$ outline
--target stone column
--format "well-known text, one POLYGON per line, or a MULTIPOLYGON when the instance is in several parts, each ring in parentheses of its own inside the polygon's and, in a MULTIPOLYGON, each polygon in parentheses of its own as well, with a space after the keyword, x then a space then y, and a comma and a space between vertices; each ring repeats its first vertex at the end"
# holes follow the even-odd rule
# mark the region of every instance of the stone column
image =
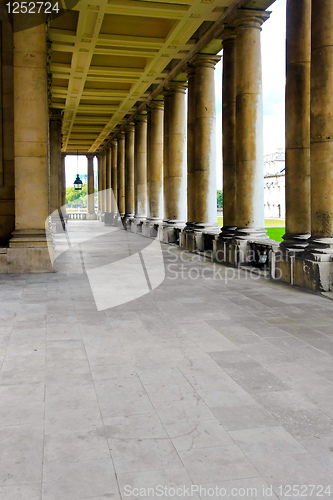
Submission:
POLYGON ((195 139, 194 150, 195 182, 196 192, 195 216, 196 221, 194 225, 195 229, 200 230, 218 230, 217 217, 217 198, 216 175, 216 119, 214 69, 221 57, 203 54, 198 54, 193 63, 196 69, 195 76, 195 111, 194 134, 195 139))
POLYGON ((283 237, 284 241, 282 245, 290 248, 302 248, 306 246, 311 230, 310 197, 310 77, 311 55, 311 0, 287 0, 286 67, 286 156, 285 160, 286 190, 286 233, 283 237))
POLYGON ((9 272, 49 272, 53 270, 48 249, 46 228, 48 219, 48 124, 46 34, 46 25, 42 16, 38 25, 26 29, 26 14, 15 14, 13 18, 14 26, 14 60, 13 64, 14 78, 14 124, 15 188, 15 228, 8 252, 9 272))
POLYGON ((127 126, 126 130, 125 141, 125 218, 129 220, 134 217, 134 176, 134 144, 135 126, 133 122, 127 126))
MULTIPOLYGON (((333 39, 333 4, 331 0, 323 0, 313 3, 311 29, 311 101, 310 116, 311 124, 310 137, 311 159, 311 249, 319 252, 331 254, 330 259, 333 252, 333 170, 332 166, 333 150, 333 39)), ((332 290, 332 275, 329 280, 332 290)))
POLYGON ((94 154, 88 154, 87 157, 88 187, 87 185, 88 197, 88 206, 87 219, 90 220, 95 220, 96 218, 95 210, 94 193, 94 170, 93 166, 94 154))
POLYGON ((61 157, 61 168, 59 178, 59 187, 60 185, 59 194, 59 205, 61 208, 62 214, 65 219, 67 214, 66 211, 66 173, 65 162, 66 154, 62 154, 61 157))
POLYGON ((111 187, 112 191, 111 196, 111 210, 113 217, 117 215, 119 210, 118 209, 118 177, 117 173, 118 153, 118 144, 117 140, 113 140, 111 144, 111 187))
POLYGON ((191 227, 193 223, 197 220, 195 211, 196 203, 196 192, 195 169, 195 155, 194 151, 195 147, 195 130, 194 132, 195 124, 195 67, 189 66, 187 70, 188 80, 188 91, 187 95, 188 99, 187 106, 187 226, 191 227))
POLYGON ((98 209, 99 215, 102 211, 103 207, 103 194, 102 192, 103 188, 103 173, 102 162, 103 162, 102 158, 102 154, 97 155, 98 161, 98 209))
POLYGON ((55 109, 50 109, 49 132, 50 156, 49 187, 49 212, 51 216, 51 227, 52 231, 57 232, 62 231, 62 226, 60 218, 61 214, 59 201, 60 199, 60 192, 62 191, 61 160, 61 145, 62 143, 61 138, 62 116, 61 110, 55 109))
POLYGON ((269 17, 269 13, 265 11, 243 9, 239 11, 235 22, 236 28, 236 124, 236 144, 237 166, 236 175, 237 203, 236 221, 237 230, 235 235, 239 238, 260 238, 267 237, 264 225, 264 169, 263 144, 262 78, 260 35, 262 23, 269 17))
POLYGON ((105 212, 106 212, 107 201, 106 192, 106 151, 104 150, 102 154, 102 194, 103 192, 102 199, 102 211, 105 212))
POLYGON ((112 165, 111 155, 112 155, 110 147, 107 147, 106 152, 106 205, 105 210, 106 208, 106 212, 110 213, 111 211, 111 163, 112 165))
POLYGON ((148 132, 148 148, 149 152, 147 166, 147 215, 148 215, 147 219, 152 222, 161 222, 163 217, 163 127, 164 105, 163 100, 154 100, 150 102, 150 126, 148 132))
POLYGON ((236 228, 236 212, 237 208, 236 201, 236 37, 233 28, 227 28, 222 32, 223 48, 223 66, 222 89, 222 146, 223 168, 223 224, 221 237, 232 237, 236 228))
POLYGON ((125 132, 120 132, 118 139, 118 149, 117 172, 117 187, 118 209, 120 217, 123 217, 125 214, 125 132))
POLYGON ((186 97, 185 93, 187 85, 185 82, 169 82, 167 89, 167 93, 165 97, 164 118, 164 218, 164 222, 169 225, 177 225, 178 228, 184 227, 187 214, 186 191, 186 156, 185 152, 186 148, 186 97))
POLYGON ((147 211, 147 117, 146 113, 141 113, 135 116, 135 142, 134 165, 134 178, 135 200, 135 220, 140 223, 146 219, 147 211))

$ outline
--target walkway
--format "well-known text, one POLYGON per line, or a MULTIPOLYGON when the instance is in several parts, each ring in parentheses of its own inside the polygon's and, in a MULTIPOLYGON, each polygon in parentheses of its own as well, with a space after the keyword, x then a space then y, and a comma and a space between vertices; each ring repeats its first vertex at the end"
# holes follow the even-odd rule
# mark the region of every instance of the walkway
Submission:
POLYGON ((150 498, 223 498, 229 494, 234 498, 311 498, 310 488, 292 496, 285 485, 313 485, 312 498, 330 498, 320 494, 333 479, 333 301, 241 273, 231 277, 234 271, 169 246, 163 246, 166 277, 160 286, 153 288, 164 276, 160 266, 158 244, 151 248, 152 240, 120 230, 108 229, 98 222, 70 221, 67 241, 63 235, 57 236, 57 249, 67 250, 58 257, 58 273, 37 275, 0 275, 0 282, 0 500, 86 500, 150 498), (126 293, 142 296, 106 310, 101 296, 109 293, 115 282, 116 288, 110 299, 122 302, 126 293), (173 487, 181 488, 175 496, 173 487))

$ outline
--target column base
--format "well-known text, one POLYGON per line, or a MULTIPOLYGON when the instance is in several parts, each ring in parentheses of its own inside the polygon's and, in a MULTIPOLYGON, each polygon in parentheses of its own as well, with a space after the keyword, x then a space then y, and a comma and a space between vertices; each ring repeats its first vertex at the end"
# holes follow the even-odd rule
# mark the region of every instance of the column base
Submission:
POLYGON ((229 239, 234 237, 236 232, 237 228, 236 226, 226 226, 228 225, 221 227, 221 232, 219 236, 224 239, 226 238, 229 239))
POLYGON ((7 252, 8 272, 11 273, 18 273, 51 272, 55 272, 52 263, 54 260, 54 252, 52 236, 44 230, 17 230, 13 232, 13 238, 10 240, 7 252))
POLYGON ((170 243, 174 244, 179 245, 180 241, 180 235, 185 226, 185 221, 175 220, 171 220, 167 219, 163 220, 159 228, 159 240, 165 243, 170 243))
POLYGON ((134 218, 134 214, 125 214, 122 220, 122 223, 125 230, 130 230, 131 228, 131 223, 134 218))
POLYGON ((144 236, 153 238, 158 237, 160 224, 162 224, 162 220, 160 219, 147 219, 143 224, 142 229, 142 233, 144 236))
POLYGON ((301 250, 308 246, 309 242, 310 234, 304 233, 305 234, 300 233, 296 234, 297 233, 287 233, 282 237, 284 241, 280 243, 281 248, 294 249, 296 250, 299 249, 301 250))
POLYGON ((186 224, 186 227, 181 231, 180 236, 180 247, 192 252, 213 252, 213 242, 216 236, 219 232, 219 226, 215 223, 206 223, 208 224, 200 223, 195 223, 191 222, 186 224))
POLYGON ((136 234, 142 234, 142 231, 143 225, 146 219, 144 218, 140 218, 135 217, 131 220, 130 231, 136 234))
POLYGON ((237 227, 234 233, 234 238, 237 239, 242 239, 247 240, 256 239, 254 240, 261 239, 269 239, 267 235, 266 230, 264 227, 256 228, 241 228, 237 227))
POLYGON ((96 220, 97 218, 97 216, 95 212, 93 211, 88 211, 86 215, 86 220, 96 220))

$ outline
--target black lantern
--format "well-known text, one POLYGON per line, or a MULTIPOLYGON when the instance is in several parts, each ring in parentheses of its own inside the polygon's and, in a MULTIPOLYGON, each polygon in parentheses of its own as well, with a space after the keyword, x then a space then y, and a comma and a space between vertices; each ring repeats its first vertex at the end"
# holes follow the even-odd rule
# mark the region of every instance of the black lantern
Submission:
POLYGON ((82 185, 83 185, 82 181, 79 176, 79 175, 78 173, 74 182, 74 187, 76 191, 78 191, 82 190, 82 185))
POLYGON ((74 187, 76 191, 80 191, 82 190, 82 186, 83 184, 79 176, 78 170, 79 172, 78 163, 78 149, 77 151, 77 174, 76 178, 74 182, 74 187))

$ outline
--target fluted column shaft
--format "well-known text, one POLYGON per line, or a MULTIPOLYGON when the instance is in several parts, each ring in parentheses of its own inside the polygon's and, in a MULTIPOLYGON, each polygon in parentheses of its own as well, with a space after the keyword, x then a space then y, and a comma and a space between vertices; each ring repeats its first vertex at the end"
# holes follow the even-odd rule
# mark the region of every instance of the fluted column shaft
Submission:
POLYGON ((333 170, 332 166, 333 150, 333 26, 333 3, 329 0, 321 0, 317 2, 312 2, 311 41, 311 78, 310 135, 311 175, 311 243, 321 249, 332 254, 333 242, 333 198, 332 194, 333 184, 333 170))
POLYGON ((135 204, 135 219, 140 220, 146 219, 147 211, 147 114, 140 114, 135 117, 135 140, 134 173, 135 204))
POLYGON ((311 228, 310 199, 310 76, 311 54, 311 0, 287 0, 286 67, 286 154, 285 162, 286 186, 286 233, 284 237, 284 245, 292 247, 304 246, 310 234, 311 228))
POLYGON ((87 155, 87 166, 88 176, 87 174, 88 182, 87 190, 88 194, 88 211, 91 215, 95 213, 94 208, 94 172, 93 163, 94 155, 87 155))
POLYGON ((186 103, 186 83, 182 82, 171 82, 167 88, 167 92, 165 96, 164 119, 164 216, 166 222, 184 224, 187 216, 186 189, 186 156, 185 152, 186 148, 186 113, 185 109, 186 103))
POLYGON ((155 100, 150 102, 150 108, 148 124, 148 137, 147 142, 148 146, 147 165, 147 219, 154 221, 162 220, 163 216, 163 129, 164 103, 160 100, 155 100))
POLYGON ((125 215, 125 133, 121 132, 118 137, 118 146, 117 169, 117 187, 118 209, 119 213, 121 217, 125 215))
POLYGON ((196 69, 195 76, 195 144, 194 151, 196 196, 195 219, 197 228, 217 228, 217 198, 216 175, 216 119, 214 74, 215 66, 221 57, 203 54, 198 54, 193 63, 196 69))
POLYGON ((196 221, 195 206, 196 208, 196 191, 195 168, 195 98, 196 100, 195 91, 195 66, 189 66, 187 70, 188 79, 187 108, 187 222, 190 224, 196 221))
POLYGON ((236 144, 237 166, 236 172, 237 206, 236 222, 238 238, 251 236, 260 237, 267 236, 264 227, 264 169, 263 146, 263 118, 262 95, 262 78, 260 32, 262 23, 270 16, 266 11, 247 10, 239 10, 236 26, 236 72, 237 76, 236 83, 236 144))
POLYGON ((222 235, 231 236, 236 228, 236 211, 237 207, 236 202, 236 38, 234 30, 229 28, 223 31, 222 35, 223 43, 223 64, 222 87, 222 146, 223 168, 223 222, 222 235))
POLYGON ((106 212, 111 212, 111 149, 109 146, 106 150, 106 212))
POLYGON ((126 129, 125 142, 125 213, 126 217, 130 218, 134 216, 134 155, 134 143, 135 127, 133 123, 128 125, 126 129))

